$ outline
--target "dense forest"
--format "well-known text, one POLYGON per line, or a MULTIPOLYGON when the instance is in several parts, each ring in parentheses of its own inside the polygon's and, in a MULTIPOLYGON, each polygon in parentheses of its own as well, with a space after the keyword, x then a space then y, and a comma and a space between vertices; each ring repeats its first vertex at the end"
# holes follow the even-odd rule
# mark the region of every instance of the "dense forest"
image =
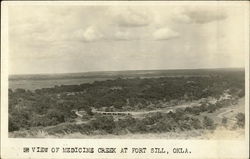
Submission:
MULTIPOLYGON (((185 76, 149 78, 117 78, 113 80, 100 81, 96 81, 92 83, 85 83, 77 85, 65 85, 55 86, 51 88, 43 88, 32 91, 23 89, 9 89, 9 131, 28 130, 33 128, 50 126, 62 123, 73 123, 77 116, 72 110, 83 110, 86 112, 85 119, 92 119, 87 123, 78 125, 74 124, 68 125, 65 131, 78 131, 87 134, 97 130, 115 134, 130 132, 164 132, 169 131, 207 128, 212 129, 214 128, 213 120, 205 116, 202 120, 195 117, 202 112, 207 112, 211 113, 222 107, 228 105, 228 102, 233 102, 240 98, 245 96, 244 76, 244 72, 225 72, 218 74, 212 74, 204 76, 185 76), (182 109, 178 109, 174 112, 162 113, 160 112, 147 114, 143 119, 138 119, 128 115, 116 121, 113 116, 104 116, 94 113, 92 109, 110 112, 114 111, 119 112, 127 111, 150 110, 163 107, 163 105, 172 106, 176 105, 181 101, 194 101, 210 97, 218 99, 226 92, 235 98, 229 100, 222 100, 214 104, 203 104, 199 106, 182 109)), ((239 125, 243 126, 244 115, 239 113, 238 118, 239 125)))

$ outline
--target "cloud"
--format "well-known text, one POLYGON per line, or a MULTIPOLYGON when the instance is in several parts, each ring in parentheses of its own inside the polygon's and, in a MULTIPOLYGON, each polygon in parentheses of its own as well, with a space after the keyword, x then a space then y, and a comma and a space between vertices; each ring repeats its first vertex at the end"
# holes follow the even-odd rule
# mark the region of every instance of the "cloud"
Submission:
POLYGON ((126 29, 128 30, 118 30, 114 33, 113 40, 125 40, 123 41, 130 40, 139 40, 146 39, 148 34, 147 35, 144 31, 131 29, 126 29))
POLYGON ((140 11, 139 13, 136 9, 136 8, 122 8, 119 10, 114 10, 116 9, 111 10, 113 17, 114 21, 118 26, 123 27, 141 27, 149 25, 151 21, 151 19, 148 12, 146 10, 142 11, 138 8, 140 11))
POLYGON ((103 36, 96 28, 91 26, 92 27, 88 27, 83 34, 83 36, 84 40, 88 41, 92 41, 101 39, 103 36))
POLYGON ((81 30, 78 30, 74 33, 72 38, 76 40, 78 40, 86 42, 91 42, 99 40, 103 38, 104 37, 100 30, 99 29, 93 26, 91 26, 87 27, 85 30, 79 29, 81 30))
POLYGON ((153 33, 153 39, 156 40, 167 40, 172 39, 178 37, 179 37, 179 33, 176 32, 170 29, 165 27, 166 28, 161 28, 157 30, 153 33))
POLYGON ((201 24, 209 23, 210 22, 223 20, 227 18, 227 14, 223 11, 218 9, 197 9, 197 7, 194 11, 194 9, 187 9, 184 13, 185 16, 182 16, 189 19, 189 22, 201 24))
POLYGON ((132 39, 132 36, 130 32, 126 31, 127 32, 117 31, 114 36, 115 39, 118 40, 128 40, 132 39))

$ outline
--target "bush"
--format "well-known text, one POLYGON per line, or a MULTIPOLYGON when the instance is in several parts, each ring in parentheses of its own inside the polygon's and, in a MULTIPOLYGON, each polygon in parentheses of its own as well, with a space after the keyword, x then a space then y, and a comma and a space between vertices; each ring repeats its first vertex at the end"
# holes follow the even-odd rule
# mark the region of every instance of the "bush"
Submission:
POLYGON ((191 130, 191 123, 187 120, 181 120, 178 122, 179 126, 178 127, 182 130, 191 130))
POLYGON ((238 95, 239 98, 241 98, 245 96, 245 90, 243 89, 241 90, 240 91, 238 95))
POLYGON ((208 107, 208 113, 212 113, 217 110, 217 106, 212 104, 211 103, 208 107))
POLYGON ((19 130, 18 122, 17 124, 15 121, 14 122, 11 116, 9 119, 9 121, 8 125, 9 123, 8 128, 9 132, 15 131, 19 130))
POLYGON ((195 115, 199 115, 201 111, 201 108, 199 106, 195 106, 191 108, 190 107, 190 111, 189 109, 190 113, 191 113, 195 115))
POLYGON ((163 113, 157 112, 155 113, 149 114, 144 118, 142 120, 145 125, 151 125, 157 122, 163 118, 164 118, 164 117, 163 113))
POLYGON ((133 125, 132 129, 130 126, 130 130, 133 132, 137 132, 144 133, 148 131, 147 127, 141 120, 137 120, 135 125, 133 125))
POLYGON ((171 115, 174 120, 176 121, 180 120, 184 120, 185 116, 185 113, 183 109, 179 108, 177 108, 175 113, 171 113, 173 114, 171 115))
POLYGON ((120 128, 121 129, 127 128, 135 124, 136 123, 136 119, 132 118, 134 117, 128 116, 126 117, 124 118, 126 119, 121 119, 116 122, 116 127, 120 128))
POLYGON ((17 112, 13 112, 9 114, 9 123, 8 127, 9 131, 16 131, 22 129, 28 129, 30 126, 30 117, 28 112, 23 110, 21 110, 17 112))
POLYGON ((169 118, 171 119, 168 119, 162 120, 158 122, 151 127, 151 131, 156 132, 164 132, 175 131, 176 129, 177 126, 178 128, 178 123, 173 119, 169 118))
MULTIPOLYGON (((64 114, 58 110, 55 110, 51 109, 51 111, 50 109, 46 115, 47 118, 48 116, 48 119, 52 120, 52 121, 60 123, 65 122, 64 114)), ((54 123, 53 125, 55 125, 54 123)))
POLYGON ((238 127, 243 128, 245 127, 245 114, 243 113, 238 113, 236 116, 237 123, 236 121, 236 123, 238 127))
POLYGON ((191 119, 190 123, 193 128, 196 129, 201 129, 202 128, 202 124, 200 120, 195 118, 191 118, 191 119))
POLYGON ((215 125, 213 120, 210 118, 206 116, 205 116, 203 120, 203 127, 207 129, 215 129, 215 125))
POLYGON ((222 125, 225 126, 227 125, 227 119, 228 118, 224 117, 222 119, 222 125))
POLYGON ((90 125, 96 130, 103 130, 107 132, 108 133, 112 133, 114 128, 115 128, 115 123, 113 117, 114 116, 96 116, 98 117, 94 120, 90 122, 90 125))

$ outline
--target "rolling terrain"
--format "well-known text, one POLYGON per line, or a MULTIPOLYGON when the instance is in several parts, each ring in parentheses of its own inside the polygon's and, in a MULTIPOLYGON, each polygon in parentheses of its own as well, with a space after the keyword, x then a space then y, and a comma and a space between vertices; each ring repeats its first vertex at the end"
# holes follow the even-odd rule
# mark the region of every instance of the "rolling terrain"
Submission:
POLYGON ((111 136, 115 136, 123 138, 144 136, 174 138, 213 138, 220 135, 219 131, 237 136, 244 136, 245 116, 245 84, 244 69, 199 69, 197 70, 167 70, 100 72, 77 73, 69 74, 41 75, 22 75, 10 76, 9 101, 9 137, 45 137, 74 138, 101 137, 106 138, 111 136))

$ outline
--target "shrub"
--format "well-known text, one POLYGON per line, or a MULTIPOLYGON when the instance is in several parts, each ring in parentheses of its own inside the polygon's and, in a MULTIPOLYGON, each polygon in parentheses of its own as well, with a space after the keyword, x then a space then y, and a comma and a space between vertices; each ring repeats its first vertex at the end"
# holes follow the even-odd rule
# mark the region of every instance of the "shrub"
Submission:
POLYGON ((195 115, 199 115, 201 111, 199 106, 193 106, 195 107, 191 108, 191 112, 189 112, 195 115))
POLYGON ((166 132, 167 130, 167 132, 171 130, 172 129, 171 125, 170 125, 167 123, 163 121, 159 122, 158 122, 151 128, 153 129, 157 132, 166 132))
POLYGON ((53 120, 52 121, 60 123, 65 122, 64 115, 61 111, 60 113, 60 110, 56 110, 52 109, 51 110, 50 109, 46 115, 48 118, 49 119, 53 120))
POLYGON ((208 113, 214 113, 212 112, 216 111, 217 107, 216 105, 210 104, 208 107, 208 113))
POLYGON ((222 125, 225 126, 226 126, 227 122, 227 118, 225 117, 223 117, 222 120, 222 125))
POLYGON ((90 122, 90 125, 96 130, 103 130, 107 132, 108 133, 112 133, 114 128, 115 128, 115 124, 114 120, 112 116, 96 116, 98 117, 94 120, 90 122))
POLYGON ((238 113, 236 116, 236 121, 237 119, 236 123, 238 127, 244 128, 245 126, 245 114, 243 113, 238 113))
POLYGON ((136 132, 144 133, 148 131, 147 127, 141 120, 137 120, 135 125, 132 127, 135 128, 131 131, 136 132))
POLYGON ((195 118, 191 118, 191 119, 190 123, 193 128, 196 129, 201 129, 202 128, 202 124, 200 120, 195 118))
POLYGON ((207 129, 215 129, 215 125, 213 120, 210 118, 206 116, 203 118, 203 127, 207 129))
POLYGON ((175 131, 176 126, 177 128, 177 123, 173 120, 175 119, 170 119, 168 120, 162 120, 158 122, 151 127, 151 131, 160 132, 164 132, 175 131))
POLYGON ((8 128, 9 132, 15 131, 19 130, 19 127, 17 122, 13 121, 12 117, 9 117, 9 121, 8 125, 9 123, 8 128))
POLYGON ((116 127, 118 127, 122 129, 123 128, 127 128, 135 124, 136 123, 136 119, 132 118, 134 117, 128 116, 126 117, 124 118, 126 119, 121 119, 116 122, 116 127))
POLYGON ((181 120, 177 123, 179 124, 179 128, 182 130, 191 130, 191 123, 187 120, 181 120))
POLYGON ((238 95, 239 98, 241 98, 245 96, 245 90, 243 89, 241 90, 240 91, 238 95))
POLYGON ((164 118, 164 114, 159 112, 154 113, 150 114, 149 114, 144 118, 142 120, 145 125, 151 125, 155 123, 164 118))
POLYGON ((17 112, 13 112, 9 114, 9 123, 8 127, 9 131, 14 131, 22 129, 28 129, 30 126, 30 117, 28 112, 23 110, 21 110, 17 112))

